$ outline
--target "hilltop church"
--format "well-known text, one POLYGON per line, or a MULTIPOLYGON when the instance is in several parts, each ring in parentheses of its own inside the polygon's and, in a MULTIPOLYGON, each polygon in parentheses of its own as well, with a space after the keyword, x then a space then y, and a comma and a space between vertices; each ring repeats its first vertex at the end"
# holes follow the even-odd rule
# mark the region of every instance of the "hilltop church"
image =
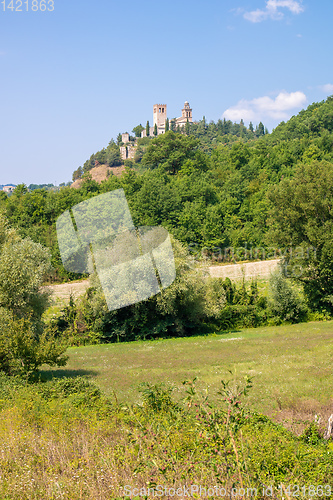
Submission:
MULTIPOLYGON (((153 126, 149 128, 149 135, 154 136, 155 123, 157 130, 157 135, 164 134, 165 132, 167 117, 167 104, 155 104, 153 107, 153 126)), ((133 159, 135 155, 137 145, 136 141, 130 145, 129 143, 130 141, 128 133, 122 133, 122 141, 124 145, 120 147, 120 152, 122 160, 133 159)), ((185 101, 184 107, 182 110, 182 116, 178 118, 171 119, 169 125, 170 129, 172 121, 174 124, 175 128, 179 127, 183 127, 187 122, 192 122, 192 108, 190 108, 189 102, 185 101)), ((146 137, 146 127, 141 133, 141 137, 146 137)))
MULTIPOLYGON (((149 135, 153 137, 154 133, 155 123, 157 127, 157 135, 165 133, 165 128, 167 117, 167 104, 155 104, 153 107, 153 127, 150 127, 149 135)), ((189 105, 188 101, 185 101, 184 107, 182 110, 182 116, 169 121, 174 121, 176 127, 181 126, 179 127, 185 126, 187 121, 192 122, 192 110, 189 105)), ((144 129, 141 133, 141 137, 146 137, 146 130, 144 129)))

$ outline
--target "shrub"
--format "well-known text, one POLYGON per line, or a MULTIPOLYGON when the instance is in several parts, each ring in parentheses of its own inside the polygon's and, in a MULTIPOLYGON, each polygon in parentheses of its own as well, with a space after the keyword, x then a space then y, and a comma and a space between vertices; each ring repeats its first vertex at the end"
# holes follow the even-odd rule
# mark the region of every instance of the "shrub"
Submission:
POLYGON ((82 297, 76 303, 72 301, 63 311, 61 316, 57 321, 57 325, 63 328, 65 338, 71 338, 76 346, 86 342, 106 342, 129 341, 141 339, 151 339, 165 337, 190 335, 206 322, 211 322, 217 319, 225 303, 225 294, 223 288, 216 281, 205 276, 205 268, 194 267, 186 249, 177 241, 173 239, 173 246, 177 276, 175 280, 169 287, 147 300, 113 311, 108 311, 103 292, 96 276, 91 277, 91 286, 82 297))
POLYGON ((46 329, 42 332, 37 332, 34 324, 31 320, 22 318, 20 319, 16 318, 8 311, 2 309, 0 335, 0 362, 1 370, 10 375, 24 375, 28 376, 37 371, 40 366, 44 364, 62 366, 66 364, 68 357, 64 355, 66 348, 64 345, 55 341, 54 334, 46 329))
POLYGON ((271 295, 270 308, 273 315, 278 318, 278 320, 282 322, 284 321, 294 323, 300 322, 305 318, 307 310, 303 301, 297 294, 285 277, 280 273, 276 273, 271 275, 270 282, 271 295))
POLYGON ((142 395, 144 403, 144 407, 154 412, 168 412, 178 407, 173 401, 171 397, 173 390, 172 386, 167 386, 163 383, 155 384, 144 382, 139 385, 139 391, 142 395))
POLYGON ((15 230, 9 228, 4 217, 0 215, 0 314, 1 318, 0 333, 0 369, 9 374, 24 374, 29 375, 37 370, 44 363, 61 366, 65 364, 67 358, 63 355, 67 347, 55 341, 54 334, 51 330, 44 330, 42 316, 48 304, 48 294, 40 290, 45 275, 51 268, 49 251, 28 238, 22 239, 15 230))

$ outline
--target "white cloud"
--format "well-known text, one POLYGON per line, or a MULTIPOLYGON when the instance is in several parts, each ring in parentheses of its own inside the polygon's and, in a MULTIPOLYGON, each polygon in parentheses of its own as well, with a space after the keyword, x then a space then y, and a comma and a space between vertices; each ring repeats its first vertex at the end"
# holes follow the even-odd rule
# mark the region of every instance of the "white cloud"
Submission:
POLYGON ((242 119, 247 122, 252 121, 257 122, 271 120, 285 120, 289 119, 291 110, 303 107, 307 100, 306 95, 300 91, 293 92, 289 93, 284 91, 278 94, 274 100, 268 96, 261 97, 250 100, 240 100, 236 105, 229 108, 223 113, 222 117, 234 121, 239 121, 242 119))
POLYGON ((324 84, 326 85, 319 86, 319 89, 328 94, 332 94, 333 92, 333 84, 324 84))
POLYGON ((244 18, 249 21, 255 23, 261 22, 267 19, 280 20, 284 18, 284 13, 279 10, 281 8, 285 8, 294 14, 299 14, 304 11, 304 9, 299 0, 266 0, 266 6, 264 10, 258 9, 254 11, 246 12, 243 15, 244 18))

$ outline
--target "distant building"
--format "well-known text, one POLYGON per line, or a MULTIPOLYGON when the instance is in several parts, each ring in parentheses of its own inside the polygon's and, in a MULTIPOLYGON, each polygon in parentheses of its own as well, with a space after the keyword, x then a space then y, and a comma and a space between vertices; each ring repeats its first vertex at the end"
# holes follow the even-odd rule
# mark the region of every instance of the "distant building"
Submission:
POLYGON ((186 122, 192 122, 192 109, 189 104, 188 101, 185 101, 184 107, 182 110, 182 116, 178 118, 175 119, 175 122, 176 126, 185 126, 186 122))
POLYGON ((120 153, 122 160, 130 159, 134 159, 134 158, 136 151, 136 144, 132 145, 134 146, 121 146, 120 149, 120 153))
MULTIPOLYGON (((167 104, 155 104, 153 107, 153 127, 150 127, 150 136, 154 136, 154 129, 156 123, 157 131, 157 135, 165 133, 165 126, 167 118, 167 104)), ((178 118, 174 118, 172 119, 174 122, 176 127, 180 126, 181 127, 185 126, 187 121, 191 123, 193 121, 192 112, 192 108, 190 108, 189 102, 185 101, 184 107, 182 110, 182 116, 178 118)), ((146 137, 146 130, 144 129, 141 133, 141 137, 146 137)), ((172 122, 170 118, 168 122, 172 122)))
MULTIPOLYGON (((167 117, 167 104, 154 104, 153 109, 153 126, 148 128, 150 137, 154 137, 155 124, 157 131, 157 136, 165 133, 167 117)), ((128 145, 130 141, 128 133, 122 133, 122 141, 124 145, 120 147, 120 153, 122 160, 133 159, 135 155, 137 144, 136 139, 134 144, 128 145)), ((178 118, 169 119, 169 130, 171 127, 171 121, 173 121, 176 128, 178 127, 184 127, 187 122, 193 123, 192 112, 192 108, 190 108, 189 102, 185 101, 182 111, 182 116, 178 118)), ((144 128, 141 133, 141 138, 146 137, 146 128, 144 128)))
POLYGON ((12 185, 5 185, 7 186, 3 186, 3 191, 7 192, 8 193, 12 193, 14 190, 16 186, 12 185))
POLYGON ((123 133, 122 136, 122 142, 125 143, 129 142, 130 138, 129 140, 129 133, 123 133))

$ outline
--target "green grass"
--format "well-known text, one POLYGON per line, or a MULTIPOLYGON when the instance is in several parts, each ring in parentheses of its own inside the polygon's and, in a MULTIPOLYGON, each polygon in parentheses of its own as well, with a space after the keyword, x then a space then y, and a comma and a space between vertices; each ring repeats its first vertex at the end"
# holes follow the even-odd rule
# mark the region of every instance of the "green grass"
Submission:
POLYGON ((333 321, 240 330, 225 334, 153 341, 88 346, 68 349, 69 359, 68 365, 63 369, 42 369, 42 377, 47 378, 81 374, 90 376, 107 395, 115 392, 120 401, 136 402, 138 397, 137 386, 141 381, 157 382, 168 381, 180 387, 183 380, 198 377, 201 385, 208 387, 213 395, 222 378, 226 378, 228 369, 236 373, 238 378, 247 374, 254 377, 254 386, 248 399, 251 408, 271 416, 288 417, 290 412, 303 416, 329 412, 332 400, 333 372, 332 365, 333 343, 333 321))
MULTIPOLYGON (((63 370, 45 368, 42 373, 44 379, 55 377, 52 382, 32 384, 4 375, 0 376, 0 499, 17 500, 74 500, 95 499, 106 500, 123 498, 123 486, 142 487, 153 485, 179 486, 192 484, 208 487, 221 482, 230 493, 231 487, 259 488, 253 500, 265 500, 261 485, 291 485, 308 488, 312 485, 331 485, 333 476, 333 442, 322 440, 322 430, 314 422, 315 414, 326 418, 332 411, 332 374, 331 363, 333 321, 245 330, 220 335, 200 336, 189 338, 69 348, 70 362, 63 370), (244 398, 244 386, 234 390, 232 381, 223 388, 222 380, 230 380, 229 368, 239 379, 246 374, 253 376, 253 386, 244 398), (170 395, 166 386, 145 386, 145 391, 138 392, 137 387, 142 380, 155 383, 170 381, 183 390, 170 395), (55 379, 66 376, 88 375, 111 399, 83 379, 55 379), (216 405, 207 403, 200 393, 200 387, 209 391, 208 401, 212 402, 217 389, 223 390, 216 405), (182 385, 182 380, 199 376, 196 393, 192 384, 182 385), (265 413, 284 425, 277 425, 259 413, 265 413), (140 405, 125 404, 143 399, 140 405), (180 400, 187 394, 190 399, 180 400)), ((304 496, 316 499, 320 497, 320 492, 304 496)))

